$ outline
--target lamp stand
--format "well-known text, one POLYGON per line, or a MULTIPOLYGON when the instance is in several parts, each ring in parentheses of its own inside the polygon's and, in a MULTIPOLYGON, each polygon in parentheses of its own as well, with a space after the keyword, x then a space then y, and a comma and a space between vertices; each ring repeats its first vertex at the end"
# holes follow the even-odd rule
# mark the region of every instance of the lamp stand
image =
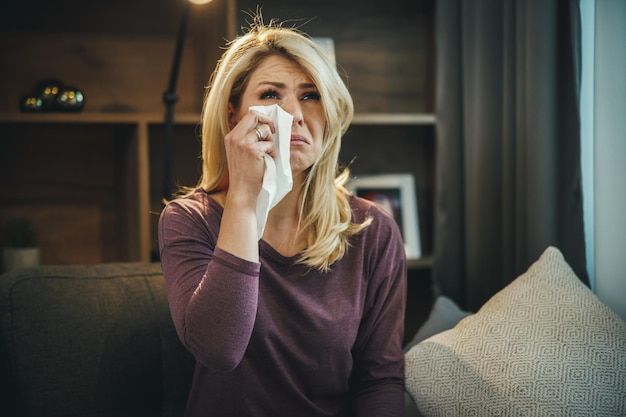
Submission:
POLYGON ((190 9, 190 3, 186 1, 179 30, 171 69, 169 82, 167 90, 163 94, 163 100, 166 109, 165 116, 164 164, 164 174, 163 197, 166 201, 172 198, 172 186, 171 182, 173 137, 174 123, 174 107, 178 99, 176 92, 176 86, 179 74, 179 70, 189 17, 190 9))

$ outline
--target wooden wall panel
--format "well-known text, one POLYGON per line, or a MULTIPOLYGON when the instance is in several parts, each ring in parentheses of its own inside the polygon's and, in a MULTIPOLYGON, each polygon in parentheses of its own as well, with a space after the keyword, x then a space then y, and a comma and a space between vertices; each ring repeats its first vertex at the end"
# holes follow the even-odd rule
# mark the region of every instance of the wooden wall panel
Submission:
MULTIPOLYGON (((162 95, 167 86, 171 56, 174 49, 174 40, 162 37, 118 37, 95 35, 63 35, 30 34, 0 39, 0 55, 7 57, 0 66, 0 112, 16 112, 21 97, 29 92, 40 79, 53 78, 82 90, 85 97, 85 112, 153 112, 164 111, 162 95)), ((179 81, 180 99, 177 105, 177 110, 189 112, 199 111, 198 93, 192 94, 202 88, 193 83, 197 76, 191 54, 184 54, 179 81)), ((188 48, 193 50, 192 39, 188 48)))
POLYGON ((135 126, 131 124, 112 125, 108 124, 56 123, 5 123, 0 125, 0 187, 3 191, 0 200, 0 230, 12 216, 22 214, 34 221, 37 230, 42 236, 42 255, 46 263, 92 263, 129 259, 133 253, 128 251, 129 243, 124 231, 129 213, 125 207, 132 206, 119 191, 133 182, 132 178, 125 177, 123 156, 118 149, 126 147, 134 136, 135 126))
MULTIPOLYGON (((434 64, 434 43, 432 35, 432 24, 434 8, 434 0, 399 0, 391 2, 365 2, 353 0, 319 0, 315 2, 296 2, 288 0, 276 0, 265 4, 261 11, 266 21, 275 18, 289 26, 297 26, 313 37, 332 37, 335 44, 336 60, 341 72, 347 74, 347 82, 355 103, 355 108, 358 113, 378 112, 385 113, 432 112, 434 107, 434 64)), ((238 0, 239 10, 256 10, 256 2, 252 0, 238 0)), ((238 13, 240 25, 246 25, 246 14, 238 13)))
POLYGON ((114 259, 106 253, 116 249, 111 246, 112 242, 105 240, 103 234, 103 214, 100 206, 93 204, 79 204, 28 205, 0 206, 0 226, 3 230, 6 222, 18 218, 26 218, 30 220, 37 234, 42 264, 95 264, 114 259))
MULTIPOLYGON (((168 85, 173 56, 184 4, 184 0, 115 0, 99 3, 71 0, 52 2, 45 0, 33 0, 29 2, 3 2, 0 6, 0 86, 0 112, 17 112, 20 98, 29 92, 34 84, 42 79, 51 77, 81 89, 86 95, 86 112, 164 112, 162 96, 168 85)), ((192 6, 183 52, 177 88, 179 100, 175 107, 178 113, 200 112, 205 87, 225 43, 234 34, 233 23, 224 17, 232 14, 232 0, 214 0, 206 6, 192 6)))

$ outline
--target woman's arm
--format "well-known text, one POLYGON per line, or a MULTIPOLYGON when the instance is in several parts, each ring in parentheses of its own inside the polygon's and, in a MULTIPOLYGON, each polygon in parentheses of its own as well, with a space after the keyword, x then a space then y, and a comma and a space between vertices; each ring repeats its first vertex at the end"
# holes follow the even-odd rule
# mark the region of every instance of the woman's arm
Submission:
POLYGON ((354 350, 354 365, 352 377, 353 405, 353 415, 357 417, 395 417, 404 416, 404 354, 402 348, 406 300, 406 262, 404 246, 399 230, 393 219, 386 219, 387 227, 376 228, 376 224, 382 219, 377 215, 372 230, 367 231, 374 259, 366 303, 366 307, 354 350))
POLYGON ((237 119, 235 110, 230 107, 231 129, 224 138, 228 169, 228 184, 221 216, 204 206, 206 212, 194 205, 193 200, 180 200, 170 203, 162 213, 159 225, 159 239, 162 263, 173 320, 180 339, 204 366, 222 369, 233 369, 238 365, 247 347, 254 325, 258 300, 259 252, 257 231, 256 202, 261 188, 265 167, 264 156, 274 152, 273 141, 262 141, 256 131, 260 129, 274 131, 273 121, 266 115, 250 110, 237 119))
POLYGON ((258 298, 258 280, 260 263, 247 261, 214 246, 215 237, 211 235, 210 221, 216 222, 214 229, 218 227, 219 220, 216 213, 201 213, 175 200, 164 209, 159 222, 159 242, 161 250, 161 260, 173 321, 180 339, 201 363, 210 368, 232 370, 238 365, 247 347, 255 321, 258 298))
POLYGON ((258 196, 261 191, 265 169, 265 154, 274 155, 274 142, 270 140, 261 141, 256 132, 257 128, 263 130, 267 136, 274 131, 272 119, 261 113, 249 109, 241 119, 231 121, 236 123, 230 132, 225 136, 224 141, 228 167, 228 190, 225 197, 224 208, 219 237, 216 246, 244 259, 254 262, 259 261, 257 228, 256 205, 258 196))

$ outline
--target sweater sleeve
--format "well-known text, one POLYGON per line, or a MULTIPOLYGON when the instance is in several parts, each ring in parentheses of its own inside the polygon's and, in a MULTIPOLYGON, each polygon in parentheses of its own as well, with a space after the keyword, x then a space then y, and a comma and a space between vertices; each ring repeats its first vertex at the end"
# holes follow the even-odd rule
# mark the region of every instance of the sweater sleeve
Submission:
POLYGON ((395 221, 385 216, 377 216, 366 237, 372 243, 365 245, 370 248, 369 253, 368 267, 371 272, 364 314, 353 352, 354 365, 351 383, 354 398, 353 405, 355 417, 395 417, 404 416, 404 356, 402 346, 406 300, 406 259, 403 241, 395 221))
POLYGON ((201 364, 209 368, 224 370, 232 370, 239 364, 245 352, 254 326, 258 300, 258 283, 260 264, 246 261, 214 247, 219 223, 219 216, 215 211, 206 213, 191 202, 181 203, 174 201, 165 207, 159 221, 159 242, 162 266, 172 318, 179 338, 201 364))

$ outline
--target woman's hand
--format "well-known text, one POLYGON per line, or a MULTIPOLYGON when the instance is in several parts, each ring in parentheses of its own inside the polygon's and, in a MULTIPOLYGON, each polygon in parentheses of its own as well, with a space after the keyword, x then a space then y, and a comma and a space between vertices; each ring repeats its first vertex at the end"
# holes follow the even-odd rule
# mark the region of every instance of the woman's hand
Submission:
POLYGON ((265 153, 274 156, 274 143, 269 136, 275 132, 272 119, 265 115, 250 109, 238 121, 229 133, 225 136, 224 141, 228 164, 229 184, 224 204, 224 209, 218 239, 216 245, 234 255, 258 263, 258 246, 256 208, 257 198, 262 188, 263 176, 265 172, 265 153))
POLYGON ((269 136, 275 132, 272 119, 265 115, 249 109, 226 136, 224 140, 229 172, 229 195, 235 193, 241 197, 246 197, 256 204, 256 199, 261 189, 263 177, 265 170, 264 155, 268 154, 273 157, 275 151, 274 143, 269 136))

